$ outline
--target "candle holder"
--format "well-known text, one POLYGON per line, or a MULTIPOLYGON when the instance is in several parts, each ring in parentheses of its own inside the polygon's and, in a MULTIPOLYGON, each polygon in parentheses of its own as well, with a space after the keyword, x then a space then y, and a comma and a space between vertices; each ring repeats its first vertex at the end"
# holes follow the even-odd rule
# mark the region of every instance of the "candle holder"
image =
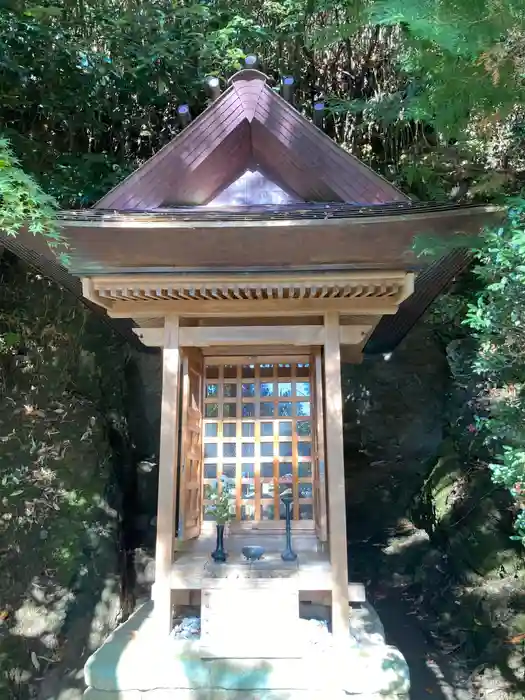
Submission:
POLYGON ((297 555, 293 550, 291 544, 291 506, 293 502, 293 494, 291 489, 287 489, 280 497, 285 507, 286 537, 286 546, 284 551, 282 552, 281 557, 283 561, 294 561, 297 559, 297 555))

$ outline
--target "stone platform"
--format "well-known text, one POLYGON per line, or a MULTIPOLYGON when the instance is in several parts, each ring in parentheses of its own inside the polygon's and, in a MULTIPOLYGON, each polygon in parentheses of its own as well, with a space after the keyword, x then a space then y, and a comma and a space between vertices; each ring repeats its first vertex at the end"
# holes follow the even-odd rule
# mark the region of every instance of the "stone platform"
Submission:
POLYGON ((223 642, 211 644, 201 640, 190 641, 160 638, 156 635, 152 603, 146 603, 110 636, 103 646, 92 655, 85 666, 85 679, 88 686, 83 700, 243 700, 404 700, 408 699, 409 683, 408 667, 402 656, 396 649, 385 644, 377 624, 375 631, 368 635, 363 617, 358 615, 354 634, 350 622, 348 650, 336 651, 328 645, 313 645, 306 643, 299 630, 281 630, 271 646, 257 644, 256 635, 251 627, 249 638, 233 639, 226 634, 223 642))

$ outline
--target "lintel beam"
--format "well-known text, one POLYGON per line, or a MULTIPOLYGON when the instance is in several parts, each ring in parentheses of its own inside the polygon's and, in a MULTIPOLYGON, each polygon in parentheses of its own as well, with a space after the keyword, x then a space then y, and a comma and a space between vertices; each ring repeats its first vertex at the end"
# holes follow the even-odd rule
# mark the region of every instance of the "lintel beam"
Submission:
MULTIPOLYGON (((180 327, 179 332, 179 342, 181 347, 196 347, 203 348, 215 346, 228 345, 241 347, 245 346, 264 345, 321 346, 324 342, 324 326, 306 325, 295 326, 252 326, 180 327)), ((358 345, 366 336, 370 327, 366 325, 339 326, 339 342, 344 345, 358 345)), ((165 328, 135 328, 134 331, 144 345, 151 347, 162 347, 165 340, 165 328)))

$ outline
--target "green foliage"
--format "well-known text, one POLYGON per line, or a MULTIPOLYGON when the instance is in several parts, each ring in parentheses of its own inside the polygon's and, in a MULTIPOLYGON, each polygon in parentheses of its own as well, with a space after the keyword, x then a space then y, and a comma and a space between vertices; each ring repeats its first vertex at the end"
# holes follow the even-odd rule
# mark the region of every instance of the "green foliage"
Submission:
POLYGON ((245 0, 194 0, 174 5, 168 0, 137 3, 126 0, 60 0, 36 5, 26 0, 12 0, 0 9, 0 28, 4 48, 0 74, 0 120, 26 172, 31 174, 63 207, 82 207, 93 203, 178 133, 176 105, 187 101, 196 115, 208 104, 203 79, 211 73, 220 76, 224 85, 247 51, 258 53, 264 70, 276 86, 283 73, 295 76, 298 109, 309 115, 313 99, 324 98, 331 108, 325 124, 328 134, 389 178, 422 199, 462 198, 466 192, 454 194, 456 185, 465 183, 469 197, 487 198, 496 191, 515 189, 516 171, 523 169, 523 119, 517 106, 523 98, 523 15, 516 0, 507 0, 483 9, 481 0, 471 3, 446 0, 356 0, 349 4, 334 0, 265 0, 261 4, 245 0))
POLYGON ((383 0, 374 4, 369 15, 374 22, 404 26, 404 41, 399 56, 399 64, 413 88, 405 103, 407 116, 433 123, 437 130, 451 137, 460 135, 475 114, 492 115, 498 110, 500 116, 510 114, 517 103, 522 102, 525 95, 523 37, 525 17, 521 0, 506 0, 496 3, 487 3, 482 0, 458 2, 454 0, 383 0))
MULTIPOLYGON (((53 198, 45 194, 42 189, 33 178, 23 171, 7 140, 0 137, 0 228, 7 236, 16 236, 22 227, 27 227, 30 233, 43 236, 50 248, 54 250, 63 263, 67 264, 66 245, 60 233, 55 219, 56 203, 53 198)), ((10 342, 4 338, 3 343, 10 342)))
POLYGON ((226 482, 223 480, 220 487, 207 484, 205 491, 205 498, 209 501, 205 506, 205 512, 218 524, 225 524, 231 521, 235 514, 235 499, 226 487, 226 482))
POLYGON ((525 491, 525 200, 515 200, 511 204, 504 226, 486 232, 477 253, 478 265, 474 272, 481 283, 480 290, 468 307, 465 321, 478 343, 478 350, 472 362, 473 371, 486 382, 487 416, 478 418, 476 428, 482 430, 494 460, 491 466, 494 482, 508 488, 521 511, 516 522, 519 536, 525 545, 525 501, 523 495, 525 491))

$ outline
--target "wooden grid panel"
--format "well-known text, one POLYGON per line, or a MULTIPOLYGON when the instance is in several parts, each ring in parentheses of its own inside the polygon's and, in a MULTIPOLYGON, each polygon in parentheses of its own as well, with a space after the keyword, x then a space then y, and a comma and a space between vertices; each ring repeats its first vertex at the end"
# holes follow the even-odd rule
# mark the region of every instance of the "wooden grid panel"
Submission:
POLYGON ((279 497, 285 489, 293 488, 293 520, 313 521, 312 388, 310 363, 292 361, 288 358, 283 362, 260 362, 253 364, 211 364, 206 367, 204 403, 204 484, 217 485, 235 495, 237 520, 284 520, 284 507, 279 497))

